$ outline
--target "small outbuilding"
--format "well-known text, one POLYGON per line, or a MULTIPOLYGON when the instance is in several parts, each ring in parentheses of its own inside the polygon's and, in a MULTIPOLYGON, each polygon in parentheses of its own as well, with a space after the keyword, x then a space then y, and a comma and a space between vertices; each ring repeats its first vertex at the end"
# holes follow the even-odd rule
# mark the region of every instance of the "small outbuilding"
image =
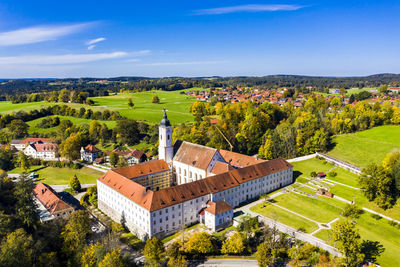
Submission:
POLYGON ((209 201, 207 204, 207 208, 204 209, 204 214, 202 211, 200 216, 204 216, 201 221, 205 224, 205 226, 213 231, 217 231, 226 228, 232 224, 233 216, 233 208, 229 204, 222 200, 222 201, 215 202, 209 201))

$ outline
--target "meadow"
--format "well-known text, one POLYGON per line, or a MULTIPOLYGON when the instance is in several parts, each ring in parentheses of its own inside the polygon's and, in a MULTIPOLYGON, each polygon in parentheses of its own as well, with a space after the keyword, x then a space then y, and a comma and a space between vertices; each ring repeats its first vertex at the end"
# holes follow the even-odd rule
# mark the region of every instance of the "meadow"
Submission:
POLYGON ((191 88, 178 91, 162 91, 158 90, 134 93, 120 93, 113 95, 102 97, 93 97, 89 99, 94 100, 94 105, 90 106, 85 104, 69 103, 34 102, 13 104, 8 101, 0 101, 0 114, 14 113, 20 111, 29 111, 43 107, 64 104, 76 109, 80 109, 82 107, 96 111, 102 111, 106 109, 113 111, 118 111, 121 115, 131 119, 146 121, 152 123, 159 123, 163 114, 163 108, 166 108, 168 113, 168 117, 172 124, 178 124, 186 122, 190 122, 194 119, 189 110, 190 105, 197 100, 192 96, 187 96, 181 93, 182 92, 190 90, 205 90, 200 88, 191 88), (158 96, 160 103, 158 104, 150 102, 154 96, 158 96), (131 108, 128 105, 128 99, 132 97, 132 101, 135 107, 131 108))
POLYGON ((326 154, 362 168, 371 163, 376 163, 380 164, 387 154, 397 151, 400 151, 400 126, 386 125, 359 132, 348 134, 338 135, 333 138, 333 142, 336 144, 334 148, 326 154))

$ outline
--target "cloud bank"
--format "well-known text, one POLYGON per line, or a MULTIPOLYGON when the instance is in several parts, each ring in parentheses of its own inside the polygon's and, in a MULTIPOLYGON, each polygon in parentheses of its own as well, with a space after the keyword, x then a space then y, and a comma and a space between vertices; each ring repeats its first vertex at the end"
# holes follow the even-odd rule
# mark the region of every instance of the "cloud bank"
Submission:
POLYGON ((60 37, 74 33, 80 31, 94 23, 82 23, 80 24, 76 24, 64 26, 39 26, 19 29, 17 30, 5 32, 0 33, 0 46, 11 46, 29 44, 42 42, 51 40, 55 40, 60 37))
POLYGON ((303 6, 295 5, 284 5, 274 4, 262 5, 252 4, 250 5, 244 5, 225 7, 206 9, 197 10, 193 13, 196 15, 215 15, 232 13, 245 12, 262 12, 285 11, 294 11, 303 8, 303 6))

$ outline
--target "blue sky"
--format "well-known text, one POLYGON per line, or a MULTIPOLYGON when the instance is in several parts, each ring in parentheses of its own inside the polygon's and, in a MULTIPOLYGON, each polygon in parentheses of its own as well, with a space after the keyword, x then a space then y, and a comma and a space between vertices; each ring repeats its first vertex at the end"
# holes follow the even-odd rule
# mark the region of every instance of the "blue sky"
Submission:
POLYGON ((276 74, 289 74, 339 76, 366 75, 385 72, 400 73, 400 1, 339 0, 267 1, 151 1, 119 1, 70 0, 66 1, 30 0, 1 0, 0 5, 0 78, 49 77, 95 77, 140 76, 160 77, 169 76, 226 76, 245 75, 258 76, 276 74))

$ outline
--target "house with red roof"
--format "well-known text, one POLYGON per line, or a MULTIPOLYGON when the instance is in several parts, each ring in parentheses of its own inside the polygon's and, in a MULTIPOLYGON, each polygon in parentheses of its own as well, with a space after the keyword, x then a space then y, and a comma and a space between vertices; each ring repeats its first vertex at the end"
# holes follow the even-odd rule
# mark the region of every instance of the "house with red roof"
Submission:
POLYGON ((51 187, 43 183, 38 183, 33 190, 35 195, 36 201, 38 205, 39 215, 41 221, 44 222, 52 220, 58 218, 65 217, 72 213, 75 209, 70 205, 63 200, 51 187))
POLYGON ((82 147, 80 151, 81 155, 81 160, 84 161, 91 163, 95 161, 97 157, 99 152, 101 152, 102 151, 93 145, 90 144, 85 147, 82 147))

